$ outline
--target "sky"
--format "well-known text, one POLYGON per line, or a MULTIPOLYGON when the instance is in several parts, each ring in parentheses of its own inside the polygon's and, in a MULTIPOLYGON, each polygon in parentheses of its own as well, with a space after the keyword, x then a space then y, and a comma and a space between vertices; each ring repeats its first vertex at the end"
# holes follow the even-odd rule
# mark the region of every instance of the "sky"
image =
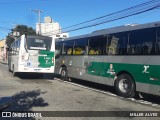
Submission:
MULTIPOLYGON (((34 12, 31 10, 38 9, 39 9, 43 11, 41 15, 41 22, 43 22, 45 16, 51 16, 53 20, 54 21, 59 23, 62 28, 63 28, 83 22, 89 20, 102 16, 122 10, 148 1, 150 0, 0 0, 0 39, 2 39, 6 37, 10 31, 9 29, 11 29, 17 25, 17 24, 21 24, 26 25, 35 29, 36 25, 36 22, 38 22, 38 15, 34 12)), ((129 24, 133 23, 140 24, 152 22, 160 21, 160 9, 157 9, 138 15, 115 21, 100 25, 77 31, 71 32, 69 34, 70 36, 74 36, 91 33, 93 31, 113 27, 129 24)))

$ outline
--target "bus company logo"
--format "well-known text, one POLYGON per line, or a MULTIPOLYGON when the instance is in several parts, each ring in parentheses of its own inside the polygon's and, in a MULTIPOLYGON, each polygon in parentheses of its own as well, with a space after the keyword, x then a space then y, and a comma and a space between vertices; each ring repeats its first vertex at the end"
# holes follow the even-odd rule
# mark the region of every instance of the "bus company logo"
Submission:
POLYGON ((143 73, 149 73, 149 71, 147 71, 149 68, 149 66, 144 65, 144 69, 143 73))
POLYGON ((48 60, 45 60, 46 64, 48 63, 48 60))

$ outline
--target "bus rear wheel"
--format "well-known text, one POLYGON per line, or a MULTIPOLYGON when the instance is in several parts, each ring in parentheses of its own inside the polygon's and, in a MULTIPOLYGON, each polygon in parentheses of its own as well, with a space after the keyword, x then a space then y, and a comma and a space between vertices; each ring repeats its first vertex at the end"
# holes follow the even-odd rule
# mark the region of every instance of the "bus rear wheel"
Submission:
POLYGON ((68 81, 68 72, 66 67, 62 67, 61 72, 61 80, 68 81))
POLYGON ((119 75, 117 79, 115 81, 115 86, 117 94, 123 97, 127 98, 131 98, 135 96, 135 84, 131 76, 127 74, 122 74, 120 75, 119 75))
POLYGON ((12 69, 12 73, 15 78, 16 74, 14 67, 13 65, 12 69))

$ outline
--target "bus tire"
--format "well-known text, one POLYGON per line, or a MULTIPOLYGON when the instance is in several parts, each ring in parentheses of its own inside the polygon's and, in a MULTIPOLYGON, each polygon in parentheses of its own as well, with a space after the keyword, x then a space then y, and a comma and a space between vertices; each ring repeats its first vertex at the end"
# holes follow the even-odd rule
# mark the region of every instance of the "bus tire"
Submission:
POLYGON ((127 98, 131 98, 135 96, 135 84, 133 79, 130 75, 126 74, 123 74, 119 75, 117 79, 115 81, 115 87, 117 94, 123 97, 127 98))
POLYGON ((11 70, 8 66, 8 71, 11 72, 11 70))
POLYGON ((12 68, 12 73, 14 78, 16 75, 16 73, 14 69, 14 65, 12 68))
POLYGON ((68 72, 66 67, 62 67, 61 72, 61 80, 68 81, 68 72))

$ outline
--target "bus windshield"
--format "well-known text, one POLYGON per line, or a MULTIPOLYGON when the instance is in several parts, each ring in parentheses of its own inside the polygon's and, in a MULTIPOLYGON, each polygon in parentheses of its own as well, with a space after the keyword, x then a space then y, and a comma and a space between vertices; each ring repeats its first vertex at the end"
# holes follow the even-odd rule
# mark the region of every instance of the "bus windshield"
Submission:
POLYGON ((30 50, 50 50, 51 49, 52 39, 53 38, 47 37, 37 38, 35 37, 31 38, 33 37, 28 37, 30 38, 27 38, 26 42, 27 40, 26 44, 27 42, 27 49, 30 50))

